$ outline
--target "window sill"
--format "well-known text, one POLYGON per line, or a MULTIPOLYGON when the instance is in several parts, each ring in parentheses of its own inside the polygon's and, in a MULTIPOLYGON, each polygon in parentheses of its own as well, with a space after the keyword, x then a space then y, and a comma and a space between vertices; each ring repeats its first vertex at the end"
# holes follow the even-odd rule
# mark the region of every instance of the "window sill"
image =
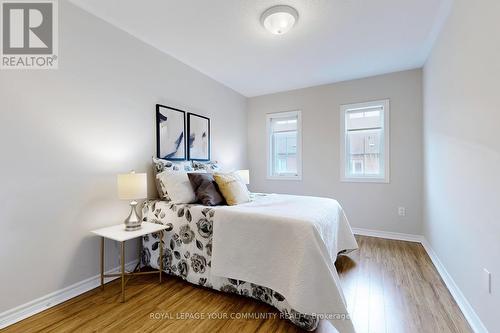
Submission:
POLYGON ((347 177, 343 177, 342 179, 341 177, 341 182, 345 182, 362 183, 376 183, 389 184, 390 182, 391 181, 387 178, 359 178, 347 177))
POLYGON ((280 180, 297 181, 301 181, 302 179, 303 178, 299 175, 300 176, 269 176, 269 175, 265 178, 268 180, 280 180))

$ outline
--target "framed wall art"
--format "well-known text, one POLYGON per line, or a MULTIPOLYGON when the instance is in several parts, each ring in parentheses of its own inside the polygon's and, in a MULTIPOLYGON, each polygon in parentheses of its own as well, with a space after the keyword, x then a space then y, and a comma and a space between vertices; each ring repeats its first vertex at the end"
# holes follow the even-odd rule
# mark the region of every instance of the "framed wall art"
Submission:
POLYGON ((185 111, 158 104, 156 104, 156 127, 157 149, 157 157, 162 159, 173 160, 184 160, 187 158, 186 153, 186 134, 185 119, 186 115, 185 111))
POLYGON ((198 161, 210 161, 211 148, 210 125, 210 119, 206 117, 192 113, 188 113, 187 124, 188 132, 188 159, 198 161))

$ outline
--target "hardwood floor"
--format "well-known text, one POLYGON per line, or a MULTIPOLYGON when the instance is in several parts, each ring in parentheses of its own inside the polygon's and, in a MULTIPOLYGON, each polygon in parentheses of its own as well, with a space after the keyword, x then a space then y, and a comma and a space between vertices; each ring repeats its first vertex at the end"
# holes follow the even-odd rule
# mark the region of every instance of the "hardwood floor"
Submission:
POLYGON ((350 313, 358 333, 393 332, 440 332, 473 332, 465 318, 440 277, 423 247, 417 243, 390 240, 368 237, 357 237, 360 249, 348 257, 339 257, 336 263, 340 276, 350 313))
MULTIPOLYGON (((98 288, 4 329, 2 332, 240 332, 301 332, 298 328, 286 320, 279 319, 278 312, 269 306, 254 300, 198 287, 169 276, 159 285, 155 276, 141 276, 129 280, 126 290, 127 303, 120 303, 120 286, 117 280, 108 284, 103 292, 98 288), (270 317, 266 319, 254 319, 232 318, 249 314, 258 314, 270 317), (213 319, 198 319, 196 315, 213 319)), ((397 333, 472 332, 464 317, 439 276, 422 246, 416 243, 357 236, 360 247, 359 251, 339 258, 336 265, 339 272, 350 312, 358 333, 397 333)), ((328 325, 322 322, 317 331, 328 331, 328 325)))

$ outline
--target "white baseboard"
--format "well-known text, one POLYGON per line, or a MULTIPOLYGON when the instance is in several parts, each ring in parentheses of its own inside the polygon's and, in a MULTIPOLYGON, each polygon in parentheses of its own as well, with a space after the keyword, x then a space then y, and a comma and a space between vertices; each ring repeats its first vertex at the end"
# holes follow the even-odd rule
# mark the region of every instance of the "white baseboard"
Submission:
POLYGON ((484 325, 481 320, 472 307, 442 263, 439 259, 427 240, 423 238, 422 244, 424 248, 428 254, 441 277, 453 297, 467 320, 469 324, 475 333, 488 333, 487 329, 484 325))
POLYGON ((352 228, 353 233, 358 235, 389 239, 395 240, 399 240, 422 243, 423 236, 419 235, 400 233, 384 231, 380 231, 376 230, 361 228, 352 228))
POLYGON ((398 233, 358 228, 352 228, 354 234, 389 239, 416 242, 421 243, 432 261, 442 279, 464 315, 469 324, 475 333, 488 333, 488 331, 472 307, 442 263, 424 236, 411 234, 398 233))
MULTIPOLYGON (((89 278, 39 298, 6 311, 0 314, 0 329, 4 328, 15 323, 61 303, 100 286, 100 274, 89 278)), ((133 269, 138 262, 138 259, 125 264, 127 270, 133 269)), ((107 274, 118 273, 121 268, 117 267, 105 272, 107 274)), ((114 277, 112 278, 106 278, 104 283, 106 283, 119 277, 114 277)))

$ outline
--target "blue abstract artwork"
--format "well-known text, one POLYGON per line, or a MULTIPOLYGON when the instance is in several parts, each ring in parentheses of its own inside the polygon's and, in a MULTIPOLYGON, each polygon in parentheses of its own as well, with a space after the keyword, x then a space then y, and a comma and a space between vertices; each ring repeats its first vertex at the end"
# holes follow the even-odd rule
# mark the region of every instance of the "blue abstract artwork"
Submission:
POLYGON ((157 124, 157 157, 170 160, 182 160, 186 159, 185 136, 185 113, 184 111, 164 106, 158 104, 156 116, 157 124))
POLYGON ((196 114, 188 113, 188 131, 189 135, 188 142, 188 158, 191 160, 206 161, 210 161, 210 119, 196 114))

